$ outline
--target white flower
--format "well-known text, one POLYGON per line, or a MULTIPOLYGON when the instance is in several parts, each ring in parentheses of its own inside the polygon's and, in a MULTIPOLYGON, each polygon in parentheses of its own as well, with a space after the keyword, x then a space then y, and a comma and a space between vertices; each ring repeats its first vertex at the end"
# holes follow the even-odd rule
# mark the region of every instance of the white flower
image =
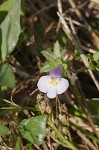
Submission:
POLYGON ((56 67, 58 68, 53 69, 51 73, 49 74, 51 75, 43 76, 39 79, 39 80, 37 84, 39 90, 44 93, 47 93, 47 96, 50 98, 55 98, 57 94, 61 94, 65 92, 67 89, 69 85, 69 84, 68 80, 61 77, 62 75, 62 70, 60 66, 56 67))

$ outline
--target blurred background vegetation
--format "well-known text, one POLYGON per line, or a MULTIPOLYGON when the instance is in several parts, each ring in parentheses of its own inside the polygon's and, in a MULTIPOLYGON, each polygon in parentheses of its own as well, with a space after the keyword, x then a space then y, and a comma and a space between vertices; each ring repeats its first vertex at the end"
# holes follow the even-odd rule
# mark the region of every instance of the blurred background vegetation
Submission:
POLYGON ((0 149, 3 150, 62 150, 99 150, 99 0, 85 0, 87 1, 79 0, 1 0, 0 3, 0 149), (63 94, 51 100, 47 98, 46 94, 41 93, 37 88, 37 82, 40 77, 47 74, 54 68, 60 64, 63 66, 64 72, 63 76, 69 80, 70 85, 67 91, 63 94), (53 57, 58 54, 59 50, 61 54, 60 57, 53 57))

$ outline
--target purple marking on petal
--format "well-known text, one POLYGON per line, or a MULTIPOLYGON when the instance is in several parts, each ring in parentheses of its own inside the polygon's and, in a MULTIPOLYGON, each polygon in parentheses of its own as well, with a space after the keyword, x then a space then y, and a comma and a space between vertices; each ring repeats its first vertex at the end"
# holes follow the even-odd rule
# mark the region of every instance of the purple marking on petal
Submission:
POLYGON ((59 66, 57 67, 51 71, 50 76, 56 78, 61 78, 62 76, 62 68, 59 66))

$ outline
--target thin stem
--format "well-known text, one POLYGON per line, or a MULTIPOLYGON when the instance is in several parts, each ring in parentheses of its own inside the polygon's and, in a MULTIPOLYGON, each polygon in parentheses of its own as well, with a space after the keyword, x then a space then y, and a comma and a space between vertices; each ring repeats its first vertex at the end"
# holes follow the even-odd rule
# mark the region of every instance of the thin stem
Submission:
POLYGON ((56 132, 59 139, 65 144, 66 144, 66 148, 67 146, 73 150, 78 150, 78 148, 76 148, 73 144, 63 137, 63 136, 59 131, 58 129, 57 131, 57 129, 53 123, 50 119, 49 117, 48 122, 49 126, 56 132))

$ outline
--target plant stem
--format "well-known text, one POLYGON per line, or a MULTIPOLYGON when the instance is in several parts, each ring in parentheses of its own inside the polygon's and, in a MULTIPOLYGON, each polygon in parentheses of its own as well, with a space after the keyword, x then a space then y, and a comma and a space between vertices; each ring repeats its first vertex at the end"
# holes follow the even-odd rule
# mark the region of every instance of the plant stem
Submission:
POLYGON ((63 137, 63 136, 59 131, 58 129, 57 131, 57 129, 49 117, 48 122, 49 126, 56 132, 59 139, 65 144, 67 145, 65 146, 73 150, 78 150, 78 148, 76 148, 73 144, 63 137))

